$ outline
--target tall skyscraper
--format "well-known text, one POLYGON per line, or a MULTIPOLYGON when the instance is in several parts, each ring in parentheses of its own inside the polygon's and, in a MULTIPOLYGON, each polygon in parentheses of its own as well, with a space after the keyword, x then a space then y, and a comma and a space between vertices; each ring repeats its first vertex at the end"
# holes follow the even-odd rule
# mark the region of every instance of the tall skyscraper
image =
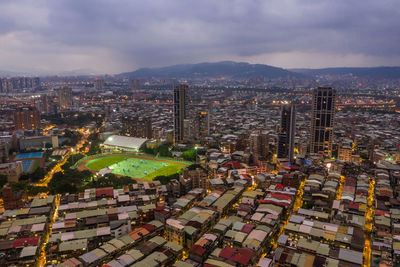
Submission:
POLYGON ((18 129, 27 130, 34 130, 38 128, 40 128, 40 115, 38 109, 33 105, 32 105, 28 107, 18 107, 18 108, 14 113, 14 118, 15 130, 20 130, 18 129))
POLYGON ((13 89, 13 85, 11 81, 11 79, 6 78, 2 78, 4 79, 1 79, 2 87, 2 92, 4 93, 11 92, 13 89))
POLYGON ((153 136, 152 122, 151 118, 147 118, 143 119, 140 129, 141 133, 141 135, 145 138, 151 139, 153 136))
POLYGON ((188 88, 188 86, 184 84, 180 84, 180 85, 174 87, 174 110, 173 108, 174 116, 174 142, 180 142, 183 140, 184 136, 184 122, 186 110, 186 92, 188 88))
POLYGON ((195 122, 196 126, 196 134, 199 139, 204 139, 208 134, 209 136, 209 112, 205 111, 200 111, 198 114, 198 115, 195 122))
POLYGON ((104 87, 105 83, 103 78, 96 78, 95 83, 94 85, 96 90, 104 90, 104 87))
POLYGON ((32 78, 30 77, 13 77, 11 78, 0 78, 0 92, 11 92, 15 90, 19 90, 27 88, 27 89, 40 87, 40 79, 37 77, 32 78))
POLYGON ((53 97, 50 96, 45 94, 42 94, 35 102, 35 106, 37 106, 41 114, 52 114, 56 113, 56 110, 55 105, 53 101, 53 97))
POLYGON ((133 80, 131 80, 130 83, 130 89, 133 91, 141 90, 142 86, 141 80, 135 79, 133 80))
POLYGON ((311 135, 310 146, 310 153, 319 153, 325 156, 330 157, 332 156, 332 145, 333 137, 334 119, 335 107, 336 91, 329 87, 319 87, 313 90, 312 107, 311 135))
POLYGON ((58 94, 60 110, 67 109, 72 105, 72 89, 66 86, 62 88, 61 87, 58 91, 58 94))
MULTIPOLYGON (((258 130, 254 132, 249 136, 250 148, 250 152, 257 155, 260 158, 264 160, 266 159, 269 147, 269 136, 267 131, 264 131, 258 130)), ((239 142, 237 142, 238 146, 239 142)))
POLYGON ((296 116, 294 103, 283 105, 281 113, 281 123, 280 127, 279 136, 277 156, 279 158, 288 158, 292 162, 293 160, 294 146, 295 124, 296 116))

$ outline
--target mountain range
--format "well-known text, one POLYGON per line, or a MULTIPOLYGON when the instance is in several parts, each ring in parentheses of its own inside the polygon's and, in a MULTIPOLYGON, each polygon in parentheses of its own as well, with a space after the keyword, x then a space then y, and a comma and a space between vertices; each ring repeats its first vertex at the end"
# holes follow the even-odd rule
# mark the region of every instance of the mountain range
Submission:
POLYGON ((400 67, 340 67, 338 68, 334 68, 312 69, 291 69, 291 71, 304 74, 305 75, 312 76, 335 75, 343 76, 344 75, 350 75, 360 77, 373 78, 396 79, 400 79, 400 67))
POLYGON ((170 78, 185 79, 208 78, 247 79, 253 77, 280 78, 281 77, 303 77, 305 74, 294 72, 281 68, 260 64, 251 64, 242 62, 222 61, 223 62, 209 63, 185 64, 156 68, 142 68, 132 72, 121 73, 120 76, 128 78, 170 78))
POLYGON ((360 67, 327 68, 319 69, 287 69, 261 64, 251 64, 242 62, 222 61, 223 62, 210 63, 184 64, 155 68, 141 68, 135 71, 118 74, 119 77, 133 79, 164 78, 187 79, 202 79, 207 78, 212 79, 216 78, 237 79, 246 79, 258 77, 263 77, 268 79, 283 78, 311 78, 325 75, 348 76, 353 76, 371 78, 400 79, 400 67, 368 67, 364 68, 360 67))

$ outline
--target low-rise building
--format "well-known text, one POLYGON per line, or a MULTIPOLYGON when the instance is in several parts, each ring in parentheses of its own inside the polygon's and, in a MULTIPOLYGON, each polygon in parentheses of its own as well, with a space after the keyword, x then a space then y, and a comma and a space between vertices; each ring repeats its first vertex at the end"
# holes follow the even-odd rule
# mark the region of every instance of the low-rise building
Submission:
POLYGON ((0 164, 0 175, 4 175, 7 176, 8 180, 8 182, 18 182, 19 179, 23 171, 22 163, 21 161, 17 161, 17 162, 4 163, 0 164))

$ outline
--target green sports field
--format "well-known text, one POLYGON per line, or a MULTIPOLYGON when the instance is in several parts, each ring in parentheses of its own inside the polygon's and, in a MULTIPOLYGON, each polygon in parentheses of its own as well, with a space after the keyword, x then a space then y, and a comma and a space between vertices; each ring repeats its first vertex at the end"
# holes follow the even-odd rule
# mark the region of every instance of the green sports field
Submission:
POLYGON ((151 180, 157 176, 164 175, 170 175, 174 174, 178 172, 183 168, 189 165, 188 164, 181 162, 170 160, 164 160, 156 159, 149 157, 139 157, 128 155, 109 155, 103 156, 99 155, 99 157, 86 161, 84 166, 88 169, 94 171, 99 171, 102 169, 107 168, 111 169, 113 174, 132 177, 135 178, 147 180, 151 180))

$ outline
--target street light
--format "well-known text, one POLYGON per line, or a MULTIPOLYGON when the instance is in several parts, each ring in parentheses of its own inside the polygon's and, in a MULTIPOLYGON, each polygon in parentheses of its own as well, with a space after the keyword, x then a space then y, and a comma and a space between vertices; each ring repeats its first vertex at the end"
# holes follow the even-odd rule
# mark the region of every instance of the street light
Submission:
POLYGON ((326 164, 326 167, 328 168, 328 172, 329 171, 332 165, 330 162, 326 164))

